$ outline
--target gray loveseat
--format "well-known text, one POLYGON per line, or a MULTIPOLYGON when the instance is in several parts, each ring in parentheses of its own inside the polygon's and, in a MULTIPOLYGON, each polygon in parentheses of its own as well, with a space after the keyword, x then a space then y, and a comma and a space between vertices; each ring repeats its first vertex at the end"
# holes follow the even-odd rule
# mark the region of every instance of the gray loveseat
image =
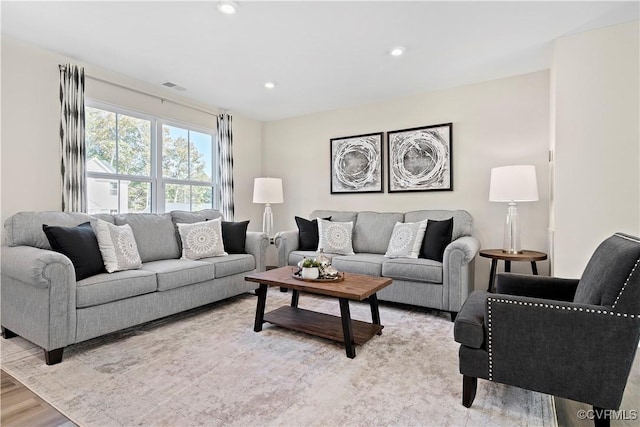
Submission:
POLYGON ((9 338, 17 334, 43 348, 47 365, 61 362, 64 347, 76 343, 253 290, 257 285, 244 280, 245 274, 265 269, 265 252, 269 242, 265 233, 246 232, 245 253, 196 260, 180 259, 181 253, 179 238, 176 232, 176 223, 193 223, 222 217, 217 210, 204 210, 197 212, 177 211, 165 214, 90 215, 79 213, 43 212, 24 212, 15 214, 5 221, 6 242, 1 251, 1 321, 3 337, 9 338), (88 221, 95 223, 97 218, 119 225, 130 224, 143 265, 138 269, 99 274, 77 281, 73 264, 65 255, 53 251, 42 228, 42 224, 71 227, 88 221))
MULTIPOLYGON (((444 210, 422 210, 403 213, 353 212, 322 210, 316 210, 309 215, 310 219, 331 217, 331 221, 354 223, 352 241, 355 255, 340 255, 326 254, 331 260, 333 266, 340 271, 388 277, 393 279, 392 285, 381 290, 377 299, 432 308, 450 312, 453 320, 467 297, 473 290, 474 265, 473 261, 480 248, 479 241, 472 235, 472 218, 468 212, 461 210, 450 211, 444 210), (452 242, 444 250, 443 263, 428 259, 388 258, 384 256, 396 222, 419 222, 427 219, 436 220, 443 220, 453 218, 452 242)), ((279 232, 275 238, 280 266, 295 265, 305 257, 312 258, 318 254, 314 251, 300 251, 298 230, 279 232)))

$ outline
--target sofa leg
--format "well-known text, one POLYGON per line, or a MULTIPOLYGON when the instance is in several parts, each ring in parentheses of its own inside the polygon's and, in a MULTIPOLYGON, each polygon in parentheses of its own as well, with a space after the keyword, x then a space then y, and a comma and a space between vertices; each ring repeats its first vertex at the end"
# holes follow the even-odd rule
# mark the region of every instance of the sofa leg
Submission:
POLYGON ((462 403, 464 407, 470 408, 475 398, 477 386, 477 378, 463 375, 463 392, 462 403))
POLYGON ((611 418, 610 413, 611 411, 601 408, 593 406, 594 418, 594 423, 595 427, 610 427, 610 420, 611 418))
POLYGON ((450 312, 451 320, 451 322, 455 322, 458 312, 452 312, 454 311, 450 312))
POLYGON ((62 348, 56 349, 48 351, 44 350, 46 364, 49 365, 54 365, 60 363, 62 360, 64 347, 62 348))
POLYGON ((17 334, 10 330, 4 327, 1 327, 1 329, 2 337, 5 339, 9 339, 17 336, 17 334))

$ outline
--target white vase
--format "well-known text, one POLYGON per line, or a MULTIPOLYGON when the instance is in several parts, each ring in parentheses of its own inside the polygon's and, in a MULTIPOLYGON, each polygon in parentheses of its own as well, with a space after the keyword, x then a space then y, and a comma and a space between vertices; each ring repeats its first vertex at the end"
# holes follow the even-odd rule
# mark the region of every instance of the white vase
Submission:
POLYGON ((319 276, 319 269, 316 267, 312 267, 308 268, 302 268, 301 276, 305 279, 317 279, 319 276))

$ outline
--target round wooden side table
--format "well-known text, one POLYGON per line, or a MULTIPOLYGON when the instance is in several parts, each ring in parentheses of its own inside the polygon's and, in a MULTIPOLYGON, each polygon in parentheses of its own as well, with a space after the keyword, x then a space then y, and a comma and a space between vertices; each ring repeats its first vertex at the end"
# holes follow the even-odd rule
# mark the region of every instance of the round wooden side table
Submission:
POLYGON ((529 250, 524 250, 520 253, 509 253, 505 252, 501 249, 486 249, 479 252, 480 256, 491 259, 491 266, 489 282, 487 290, 489 292, 493 292, 497 265, 498 260, 503 260, 505 263, 505 272, 511 272, 511 261, 519 261, 530 262, 533 275, 538 275, 536 261, 547 260, 547 253, 529 250))

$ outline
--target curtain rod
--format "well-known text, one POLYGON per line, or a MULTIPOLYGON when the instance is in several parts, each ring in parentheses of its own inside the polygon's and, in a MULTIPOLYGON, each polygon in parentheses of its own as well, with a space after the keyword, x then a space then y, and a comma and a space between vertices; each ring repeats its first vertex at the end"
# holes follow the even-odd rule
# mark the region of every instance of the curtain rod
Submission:
MULTIPOLYGON (((167 98, 163 97, 150 93, 137 89, 133 88, 117 83, 93 76, 85 74, 85 78, 87 78, 121 88, 140 94, 158 99, 163 103, 168 102, 207 114, 212 115, 217 117, 219 113, 216 113, 203 109, 194 106, 180 101, 167 98)), ((59 65, 60 70, 66 70, 66 65, 59 65)), ((227 110, 223 110, 223 112, 227 113, 227 110)))

